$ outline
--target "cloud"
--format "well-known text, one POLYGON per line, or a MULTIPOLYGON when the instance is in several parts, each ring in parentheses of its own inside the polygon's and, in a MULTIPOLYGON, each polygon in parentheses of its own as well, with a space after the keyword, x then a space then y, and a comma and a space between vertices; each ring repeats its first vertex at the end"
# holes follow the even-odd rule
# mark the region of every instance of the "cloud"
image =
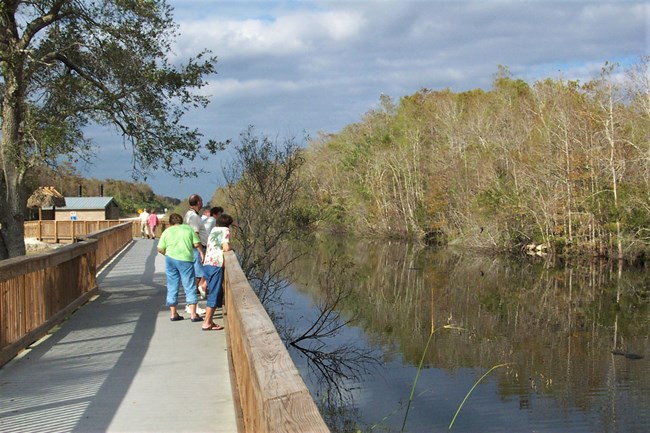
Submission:
POLYGON ((308 90, 319 84, 318 79, 297 81, 298 80, 275 80, 260 78, 259 79, 245 80, 228 79, 224 80, 212 80, 206 89, 212 90, 215 97, 235 97, 251 95, 258 97, 262 97, 279 93, 290 93, 308 90))
POLYGON ((183 21, 179 23, 181 35, 176 51, 182 55, 196 52, 197 47, 208 47, 225 59, 248 59, 252 57, 281 57, 313 53, 322 45, 344 43, 358 34, 363 25, 364 19, 356 13, 344 11, 321 11, 319 12, 295 12, 269 19, 262 17, 237 20, 211 17, 195 21, 183 21))

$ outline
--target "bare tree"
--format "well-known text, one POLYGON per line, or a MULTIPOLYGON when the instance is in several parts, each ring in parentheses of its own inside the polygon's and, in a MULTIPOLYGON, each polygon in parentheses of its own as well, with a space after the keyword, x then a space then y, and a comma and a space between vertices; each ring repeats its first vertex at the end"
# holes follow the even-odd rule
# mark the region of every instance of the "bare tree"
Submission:
POLYGON ((286 241, 303 239, 311 233, 311 221, 302 217, 298 203, 301 184, 297 173, 304 162, 297 141, 293 138, 286 139, 281 147, 267 137, 256 135, 253 127, 249 127, 240 137, 240 142, 235 146, 236 154, 234 163, 227 168, 224 174, 227 184, 225 188, 226 208, 231 208, 237 222, 235 240, 241 245, 238 254, 243 270, 262 303, 277 299, 277 294, 285 285, 280 272, 297 257, 292 257, 286 241))

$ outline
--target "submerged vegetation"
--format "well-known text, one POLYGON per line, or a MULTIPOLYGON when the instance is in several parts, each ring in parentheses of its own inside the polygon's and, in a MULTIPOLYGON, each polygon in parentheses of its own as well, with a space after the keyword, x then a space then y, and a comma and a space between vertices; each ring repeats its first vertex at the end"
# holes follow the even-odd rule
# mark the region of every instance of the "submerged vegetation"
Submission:
POLYGON ((419 239, 436 244, 455 244, 503 251, 536 247, 558 254, 586 254, 622 258, 640 258, 650 253, 650 196, 650 114, 649 57, 625 71, 612 64, 605 64, 599 77, 586 83, 549 78, 530 84, 515 78, 502 66, 496 74, 491 91, 475 90, 460 93, 424 89, 395 103, 382 96, 380 108, 368 112, 362 120, 337 133, 317 137, 305 153, 304 175, 310 213, 319 215, 322 227, 371 236, 419 239))

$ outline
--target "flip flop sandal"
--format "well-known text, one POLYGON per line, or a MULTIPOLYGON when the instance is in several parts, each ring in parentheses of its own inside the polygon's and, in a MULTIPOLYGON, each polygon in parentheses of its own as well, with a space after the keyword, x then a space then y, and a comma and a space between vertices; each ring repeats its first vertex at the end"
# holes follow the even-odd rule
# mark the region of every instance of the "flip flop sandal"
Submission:
POLYGON ((222 326, 217 324, 213 324, 211 327, 205 328, 202 327, 202 331, 211 331, 218 330, 222 330, 225 328, 222 326))
POLYGON ((170 321, 179 321, 184 320, 184 317, 179 315, 175 315, 177 316, 170 318, 170 321))

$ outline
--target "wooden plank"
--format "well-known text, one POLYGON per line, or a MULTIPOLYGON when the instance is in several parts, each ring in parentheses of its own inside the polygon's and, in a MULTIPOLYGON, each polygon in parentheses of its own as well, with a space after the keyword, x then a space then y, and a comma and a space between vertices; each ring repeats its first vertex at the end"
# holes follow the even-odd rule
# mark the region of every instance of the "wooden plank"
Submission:
POLYGON ((304 433, 309 432, 316 433, 329 432, 329 430, 325 425, 319 412, 313 410, 313 400, 308 390, 306 388, 301 391, 293 394, 286 394, 278 397, 278 398, 265 401, 265 407, 262 413, 266 415, 265 423, 268 427, 268 432, 304 433))
POLYGON ((24 286, 24 278, 20 277, 6 282, 0 282, 0 309, 2 312, 2 326, 0 338, 0 342, 4 345, 9 344, 19 339, 21 325, 18 320, 18 313, 20 302, 20 295, 24 286))
POLYGON ((99 291, 96 286, 94 289, 88 292, 51 317, 51 318, 33 330, 29 332, 15 342, 5 347, 0 350, 0 366, 6 363, 31 344, 46 335, 51 328, 62 321, 71 313, 79 307, 84 304, 99 291))
POLYGON ((31 256, 22 256, 0 261, 0 281, 5 281, 30 272, 35 272, 41 269, 54 266, 72 259, 80 255, 89 253, 97 248, 97 241, 93 239, 89 239, 84 242, 64 246, 55 250, 31 256))
POLYGON ((24 295, 20 306, 24 318, 25 326, 24 330, 21 335, 33 329, 43 322, 42 317, 39 317, 37 312, 40 310, 40 305, 42 305, 42 298, 38 295, 42 295, 43 281, 44 271, 38 271, 24 275, 24 295))

